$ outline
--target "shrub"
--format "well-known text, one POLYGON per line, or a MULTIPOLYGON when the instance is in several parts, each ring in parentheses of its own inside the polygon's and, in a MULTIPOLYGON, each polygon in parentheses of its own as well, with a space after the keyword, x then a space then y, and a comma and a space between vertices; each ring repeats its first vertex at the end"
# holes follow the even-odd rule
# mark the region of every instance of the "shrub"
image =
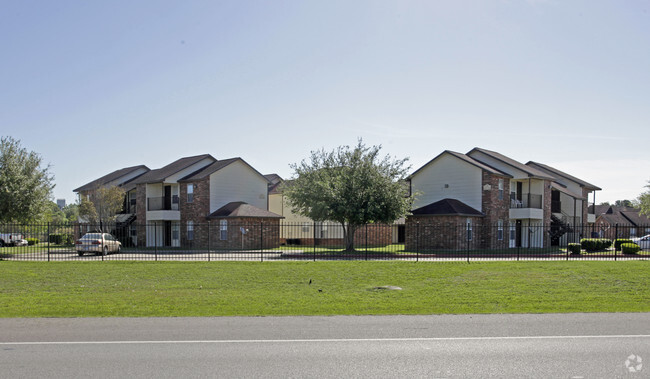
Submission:
POLYGON ((573 254, 580 254, 582 248, 580 243, 569 243, 568 246, 568 251, 572 252, 570 253, 573 254))
POLYGON ((588 238, 590 239, 585 238, 580 241, 582 248, 583 249, 590 252, 595 251, 601 251, 611 247, 612 241, 608 239, 596 238, 588 238))
POLYGON ((38 238, 26 238, 27 243, 28 241, 28 246, 32 246, 38 244, 40 242, 38 238))
POLYGON ((624 255, 625 254, 636 254, 640 249, 640 248, 637 244, 633 243, 625 243, 621 244, 621 249, 624 255))
POLYGON ((49 242, 53 244, 59 244, 72 245, 74 241, 72 235, 70 234, 61 233, 59 234, 50 234, 49 237, 49 242))
POLYGON ((628 243, 632 243, 634 242, 630 239, 626 239, 620 238, 618 240, 617 238, 614 242, 615 249, 616 251, 621 250, 621 245, 624 244, 628 243))

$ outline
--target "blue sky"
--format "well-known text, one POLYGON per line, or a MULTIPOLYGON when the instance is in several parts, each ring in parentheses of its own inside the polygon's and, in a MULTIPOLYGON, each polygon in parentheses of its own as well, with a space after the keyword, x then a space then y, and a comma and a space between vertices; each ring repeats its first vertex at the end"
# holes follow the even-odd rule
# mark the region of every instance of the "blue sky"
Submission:
POLYGON ((409 156, 413 171, 446 149, 465 153, 477 146, 499 152, 524 163, 531 160, 548 164, 604 188, 596 195, 596 202, 637 198, 650 178, 650 1, 641 1, 285 1, 26 1, 1 1, 0 24, 2 51, 0 62, 0 134, 20 139, 24 147, 39 152, 56 177, 55 197, 74 201, 73 189, 121 167, 143 164, 156 169, 180 157, 208 153, 219 159, 240 156, 261 172, 291 177, 289 165, 307 157, 312 150, 355 144, 358 137, 371 145, 382 144, 384 153, 400 158, 409 156))

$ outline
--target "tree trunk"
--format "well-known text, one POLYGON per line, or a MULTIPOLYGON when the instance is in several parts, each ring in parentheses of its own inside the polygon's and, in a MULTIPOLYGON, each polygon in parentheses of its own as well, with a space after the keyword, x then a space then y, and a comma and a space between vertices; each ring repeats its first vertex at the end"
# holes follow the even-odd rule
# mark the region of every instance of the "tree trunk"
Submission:
POLYGON ((343 226, 344 230, 345 250, 343 251, 348 252, 354 252, 356 251, 354 247, 354 238, 357 227, 357 225, 353 225, 349 224, 343 226))

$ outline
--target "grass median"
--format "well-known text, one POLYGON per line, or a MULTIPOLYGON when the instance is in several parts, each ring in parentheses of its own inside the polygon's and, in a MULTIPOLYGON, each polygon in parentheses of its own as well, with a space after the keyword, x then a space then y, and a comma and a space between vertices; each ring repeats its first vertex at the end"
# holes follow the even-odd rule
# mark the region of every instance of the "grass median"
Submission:
POLYGON ((636 312, 650 312, 650 261, 610 262, 491 262, 471 263, 359 262, 87 262, 4 262, 0 263, 0 317, 95 317, 334 315, 439 314, 489 313, 636 312))

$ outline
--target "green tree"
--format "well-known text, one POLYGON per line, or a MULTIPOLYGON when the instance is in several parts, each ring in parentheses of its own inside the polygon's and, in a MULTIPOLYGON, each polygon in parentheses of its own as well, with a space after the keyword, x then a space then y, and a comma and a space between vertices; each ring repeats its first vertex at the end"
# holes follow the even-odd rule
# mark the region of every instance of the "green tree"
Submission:
POLYGON ((124 201, 125 191, 118 187, 113 186, 109 187, 100 187, 90 192, 89 199, 82 197, 79 207, 79 217, 91 224, 98 225, 100 230, 104 231, 104 226, 115 221, 118 213, 122 210, 124 201))
POLYGON ((410 167, 405 167, 408 158, 397 160, 389 156, 379 157, 381 146, 366 147, 360 139, 355 147, 342 146, 330 152, 324 150, 312 151, 310 159, 292 165, 294 179, 285 186, 285 194, 294 212, 317 221, 331 221, 339 223, 343 226, 346 251, 354 251, 354 236, 357 229, 366 223, 391 223, 409 212, 412 200, 406 193, 403 182, 410 167))
POLYGON ((77 222, 79 217, 79 205, 77 204, 68 204, 61 210, 65 213, 66 221, 70 223, 75 222, 77 222))
POLYGON ((51 198, 54 177, 49 171, 50 166, 42 167, 42 157, 37 153, 28 151, 20 145, 20 141, 9 137, 1 137, 0 142, 0 222, 20 222, 25 223, 37 220, 47 211, 51 198))
POLYGON ((638 197, 637 201, 641 210, 641 213, 650 216, 650 182, 649 180, 649 184, 644 187, 648 189, 638 197))
POLYGON ((628 200, 616 200, 614 204, 617 207, 634 207, 634 201, 628 200))

